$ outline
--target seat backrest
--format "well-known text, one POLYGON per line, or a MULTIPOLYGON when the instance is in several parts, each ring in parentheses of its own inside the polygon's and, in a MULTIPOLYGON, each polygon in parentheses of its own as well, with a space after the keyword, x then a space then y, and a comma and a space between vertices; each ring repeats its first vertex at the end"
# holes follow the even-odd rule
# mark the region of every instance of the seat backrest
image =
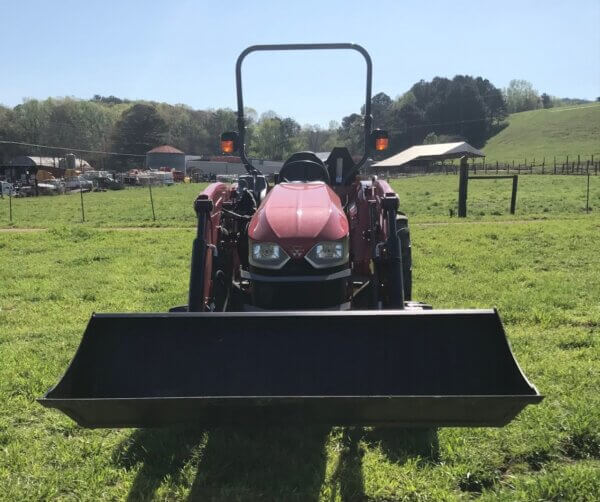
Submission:
POLYGON ((323 181, 329 184, 329 174, 325 165, 313 152, 306 151, 295 153, 286 160, 281 169, 279 175, 281 181, 323 181))

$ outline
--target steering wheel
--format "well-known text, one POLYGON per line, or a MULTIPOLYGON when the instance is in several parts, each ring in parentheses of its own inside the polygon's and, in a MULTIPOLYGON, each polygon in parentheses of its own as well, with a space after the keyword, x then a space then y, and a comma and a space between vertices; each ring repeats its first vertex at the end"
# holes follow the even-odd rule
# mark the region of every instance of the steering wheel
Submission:
POLYGON ((280 179, 287 182, 296 181, 308 182, 311 181, 323 181, 327 184, 330 184, 330 177, 327 169, 323 164, 310 160, 296 160, 283 165, 280 171, 280 179))

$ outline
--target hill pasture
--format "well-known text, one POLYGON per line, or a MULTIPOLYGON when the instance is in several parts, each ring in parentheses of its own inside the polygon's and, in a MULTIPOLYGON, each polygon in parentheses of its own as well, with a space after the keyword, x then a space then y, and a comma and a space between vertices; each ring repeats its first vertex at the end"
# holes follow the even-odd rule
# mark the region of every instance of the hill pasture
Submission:
POLYGON ((539 164, 545 156, 546 165, 551 165, 555 156, 558 162, 565 162, 568 155, 570 161, 577 161, 577 155, 588 161, 593 153, 596 160, 600 160, 600 103, 535 110, 512 114, 508 118, 508 126, 488 140, 483 149, 486 156, 486 162, 518 162, 525 163, 526 158, 529 164, 535 158, 539 164))

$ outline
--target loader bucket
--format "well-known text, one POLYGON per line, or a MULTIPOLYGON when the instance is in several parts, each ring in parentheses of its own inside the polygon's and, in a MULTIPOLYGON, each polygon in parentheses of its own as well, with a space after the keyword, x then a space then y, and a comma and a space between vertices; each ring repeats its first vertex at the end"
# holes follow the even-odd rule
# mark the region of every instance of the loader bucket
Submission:
POLYGON ((502 426, 514 418, 526 405, 543 399, 524 376, 512 355, 496 310, 401 310, 397 311, 209 313, 127 314, 93 314, 77 353, 61 381, 39 400, 43 406, 59 409, 85 427, 135 427, 158 426, 181 422, 194 422, 206 425, 302 423, 341 425, 459 426, 502 426))

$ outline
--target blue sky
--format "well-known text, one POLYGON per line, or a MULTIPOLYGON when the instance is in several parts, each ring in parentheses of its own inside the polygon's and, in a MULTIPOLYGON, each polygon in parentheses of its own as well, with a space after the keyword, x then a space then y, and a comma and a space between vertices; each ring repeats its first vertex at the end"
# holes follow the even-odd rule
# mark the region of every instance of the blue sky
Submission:
MULTIPOLYGON (((482 75, 501 88, 514 78, 530 80, 539 91, 558 96, 594 99, 600 95, 600 0, 542 1, 446 1, 250 1, 225 0, 218 2, 192 1, 17 1, 0 0, 2 27, 0 47, 0 103, 14 107, 26 97, 70 96, 88 98, 96 94, 188 104, 195 108, 235 107, 234 66, 237 55, 248 45, 263 43, 331 42, 349 41, 359 43, 370 51, 374 65, 374 93, 383 91, 395 98, 420 79, 459 74, 482 75)), ((324 124, 358 110, 364 99, 364 65, 358 53, 253 54, 244 62, 245 102, 260 113, 271 109, 304 123, 324 124)))

